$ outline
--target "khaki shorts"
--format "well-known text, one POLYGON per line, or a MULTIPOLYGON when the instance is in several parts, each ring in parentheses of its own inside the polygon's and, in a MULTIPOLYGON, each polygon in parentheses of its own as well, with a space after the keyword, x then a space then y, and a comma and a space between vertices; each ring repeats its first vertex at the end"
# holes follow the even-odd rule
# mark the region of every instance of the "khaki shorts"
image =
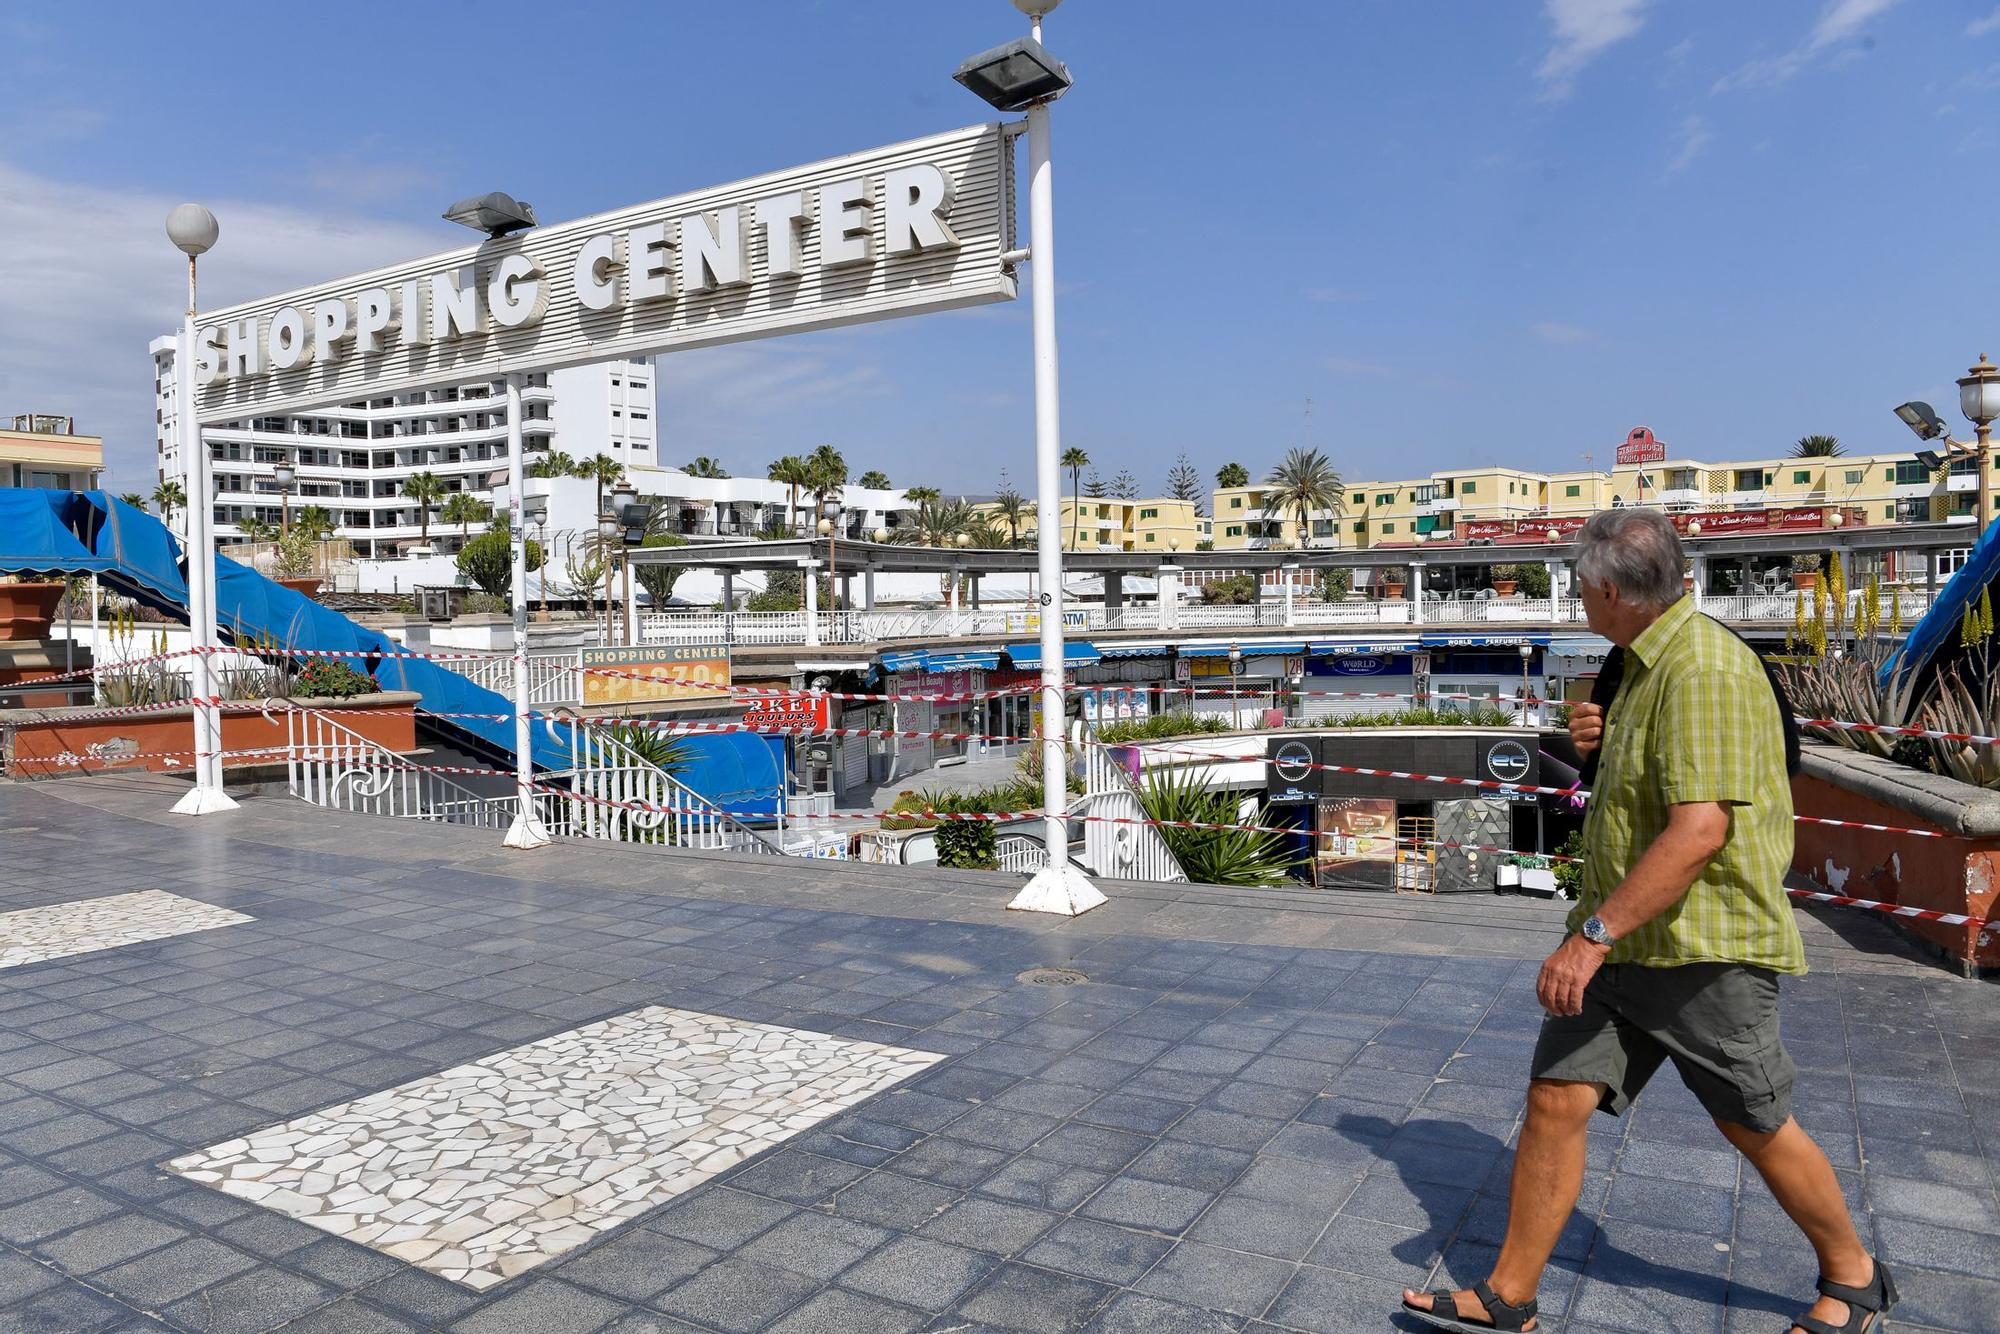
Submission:
POLYGON ((1651 967, 1625 964, 1603 966, 1588 985, 1580 1015, 1545 1017, 1531 1067, 1535 1078, 1605 1084, 1599 1109, 1616 1117, 1630 1104, 1668 1058, 1713 1120, 1741 1125, 1761 1134, 1777 1131, 1789 1117, 1796 1069, 1780 1042, 1777 973, 1741 964, 1693 964, 1674 967, 1651 967))

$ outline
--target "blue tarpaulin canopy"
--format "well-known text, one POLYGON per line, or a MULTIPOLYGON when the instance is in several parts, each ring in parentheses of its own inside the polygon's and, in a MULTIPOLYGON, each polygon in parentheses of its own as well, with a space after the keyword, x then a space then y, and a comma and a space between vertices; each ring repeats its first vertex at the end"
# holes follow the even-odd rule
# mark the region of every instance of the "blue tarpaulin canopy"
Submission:
POLYGON ((925 671, 933 673, 972 669, 990 670, 999 667, 999 649, 939 652, 935 651, 925 654, 925 671))
MULTIPOLYGON (((1241 641, 1236 646, 1244 657, 1281 656, 1304 652, 1305 642, 1297 639, 1282 641, 1241 641)), ((1217 644, 1181 645, 1178 650, 1179 656, 1186 658, 1228 656, 1231 647, 1228 643, 1217 644)))
POLYGON ((1937 595, 1932 607, 1909 631, 1902 645, 1893 653, 1881 669, 1878 679, 1888 685, 1895 677, 1919 674, 1958 634, 1967 609, 1977 603, 1983 590, 2000 574, 2000 522, 1989 527, 1972 548, 1963 564, 1937 595))
POLYGON ((1109 644, 1101 643, 1097 645, 1100 654, 1105 658, 1118 658, 1164 656, 1170 651, 1169 646, 1162 644, 1109 644))
POLYGON ((1522 645, 1547 645, 1552 637, 1548 633, 1492 634, 1458 634, 1447 632, 1427 632, 1421 637, 1424 647, 1476 648, 1481 647, 1516 647, 1522 645))
POLYGON ((1420 647, 1419 641, 1413 638, 1358 641, 1314 641, 1308 647, 1313 654, 1341 655, 1369 655, 1411 653, 1420 647))
POLYGON ((897 652, 884 652, 881 656, 882 671, 892 673, 923 671, 927 655, 921 650, 897 652))
MULTIPOLYGON (((1094 645, 1079 641, 1064 641, 1064 663, 1070 667, 1093 665, 1101 661, 1102 655, 1094 645)), ((1040 643, 1009 646, 1006 651, 1016 668, 1039 668, 1042 662, 1040 643)))
POLYGON ((94 554, 61 522, 59 510, 72 493, 20 488, 0 488, 0 573, 37 578, 106 571, 112 565, 108 558, 94 554))

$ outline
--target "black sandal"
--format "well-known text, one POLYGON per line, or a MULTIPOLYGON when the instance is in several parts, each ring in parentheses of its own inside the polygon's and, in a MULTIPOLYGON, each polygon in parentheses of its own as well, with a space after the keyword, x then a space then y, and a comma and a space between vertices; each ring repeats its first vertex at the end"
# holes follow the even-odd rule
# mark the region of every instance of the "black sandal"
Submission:
POLYGON ((1882 1263, 1875 1259, 1873 1280, 1867 1288, 1856 1288, 1831 1282, 1821 1275, 1816 1285, 1819 1294, 1846 1303, 1849 1316, 1840 1327, 1803 1313, 1792 1321, 1793 1325, 1814 1334, 1868 1334, 1886 1325, 1886 1316, 1898 1300, 1898 1293, 1892 1276, 1882 1263))
MULTIPOLYGON (((1472 1284, 1470 1289, 1485 1307, 1489 1317, 1486 1321, 1459 1313, 1451 1290, 1433 1290, 1428 1293, 1434 1303, 1430 1311, 1417 1308, 1406 1299, 1403 1303, 1404 1310, 1436 1327, 1465 1334, 1477 1334, 1482 1331, 1520 1332, 1537 1315, 1538 1303, 1533 1298, 1517 1307, 1498 1298, 1486 1280, 1472 1284)), ((1839 1334, 1828 1329, 1824 1334, 1839 1334)))

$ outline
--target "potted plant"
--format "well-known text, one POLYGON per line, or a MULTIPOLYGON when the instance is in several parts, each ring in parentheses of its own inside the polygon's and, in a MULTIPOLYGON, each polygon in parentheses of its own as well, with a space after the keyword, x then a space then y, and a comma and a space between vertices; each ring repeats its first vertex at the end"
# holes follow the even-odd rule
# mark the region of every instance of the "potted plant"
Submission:
POLYGON ((1493 567, 1491 571, 1496 594, 1501 597, 1515 596, 1522 574, 1520 567, 1513 564, 1501 564, 1493 567))
POLYGON ((66 585, 63 581, 43 582, 0 582, 0 641, 47 639, 66 585))
POLYGON ((1390 567, 1382 570, 1380 578, 1385 599, 1400 599, 1404 597, 1408 571, 1403 567, 1390 567))
POLYGON ((1521 889, 1524 893, 1531 892, 1544 897, 1555 897, 1558 887, 1557 879, 1552 862, 1547 857, 1531 854, 1524 854, 1514 859, 1519 869, 1521 889))
POLYGON ((1503 857, 1496 863, 1494 874, 1494 894, 1504 894, 1510 892, 1519 892, 1522 881, 1520 859, 1513 857, 1503 857))
POLYGON ((1822 562, 1821 555, 1814 553, 1801 553, 1792 557, 1790 563, 1792 581, 1795 588, 1802 591, 1812 591, 1817 585, 1822 562))

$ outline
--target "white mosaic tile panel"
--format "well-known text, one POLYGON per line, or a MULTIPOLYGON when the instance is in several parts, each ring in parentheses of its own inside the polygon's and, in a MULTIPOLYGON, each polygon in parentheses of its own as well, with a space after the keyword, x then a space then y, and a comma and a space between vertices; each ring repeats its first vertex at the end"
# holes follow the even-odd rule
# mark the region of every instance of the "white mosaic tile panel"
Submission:
POLYGON ((207 905, 162 891, 140 891, 0 914, 0 969, 35 963, 142 942, 168 938, 254 920, 244 914, 207 905))
POLYGON ((480 1290, 522 1273, 944 1058, 940 1055, 662 1007, 649 1007, 517 1048, 173 1160, 177 1172, 480 1290))

